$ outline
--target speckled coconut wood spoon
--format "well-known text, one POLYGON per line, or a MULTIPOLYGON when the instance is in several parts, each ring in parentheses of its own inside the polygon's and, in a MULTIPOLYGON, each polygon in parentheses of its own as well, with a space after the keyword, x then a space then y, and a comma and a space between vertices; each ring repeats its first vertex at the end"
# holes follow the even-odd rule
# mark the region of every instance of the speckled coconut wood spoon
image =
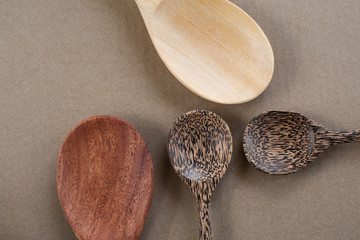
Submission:
POLYGON ((252 18, 236 5, 227 0, 135 0, 140 11, 156 50, 164 63, 177 79, 188 89, 202 97, 215 102, 227 104, 242 103, 252 100, 264 91, 271 81, 274 65, 274 58, 271 46, 263 31, 252 18))
POLYGON ((342 143, 360 142, 360 130, 338 131, 330 130, 310 119, 298 113, 279 111, 271 111, 260 115, 252 119, 245 130, 244 139, 244 148, 245 154, 249 162, 256 168, 266 173, 279 175, 284 174, 288 174, 296 172, 305 167, 330 146, 342 143))
POLYGON ((230 130, 225 121, 215 114, 209 111, 201 110, 195 110, 187 113, 178 118, 170 131, 168 139, 168 152, 172 165, 179 176, 190 188, 194 195, 197 201, 200 221, 200 240, 212 239, 211 228, 208 209, 210 204, 210 198, 216 186, 224 174, 231 159, 232 149, 232 139, 230 130))
POLYGON ((73 129, 64 140, 59 154, 57 174, 57 186, 60 202, 67 218, 78 239, 82 240, 139 239, 150 205, 153 189, 153 168, 150 154, 143 139, 133 126, 118 118, 106 116, 99 116, 86 119, 73 129))

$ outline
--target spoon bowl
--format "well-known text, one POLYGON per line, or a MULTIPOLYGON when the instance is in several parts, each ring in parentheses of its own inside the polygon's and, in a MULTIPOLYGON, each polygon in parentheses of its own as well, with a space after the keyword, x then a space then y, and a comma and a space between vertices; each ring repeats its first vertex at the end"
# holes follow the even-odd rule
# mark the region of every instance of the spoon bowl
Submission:
POLYGON ((231 159, 232 149, 232 139, 230 129, 223 119, 214 113, 204 110, 196 110, 187 113, 179 117, 175 122, 169 134, 168 143, 168 152, 171 163, 173 167, 179 176, 191 189, 197 201, 200 220, 200 239, 212 239, 210 222, 208 210, 210 203, 210 198, 216 186, 226 171, 231 159))
POLYGON ((103 239, 139 239, 151 202, 153 187, 153 169, 151 157, 145 142, 133 126, 121 119, 108 116, 97 116, 85 120, 75 127, 64 140, 59 155, 57 173, 57 187, 60 203, 68 220, 78 239, 82 240, 103 239))
POLYGON ((321 153, 326 150, 329 146, 341 143, 356 142, 360 142, 360 130, 354 130, 338 132, 339 131, 330 130, 299 113, 279 111, 270 111, 253 118, 247 126, 244 135, 244 152, 249 162, 257 169, 266 173, 278 175, 294 173, 305 167, 310 163, 321 153))
POLYGON ((167 67, 182 84, 198 95, 211 101, 226 104, 244 103, 253 99, 262 93, 271 81, 274 65, 274 58, 271 46, 266 36, 253 19, 237 6, 226 0, 136 0, 154 45, 159 55, 167 67))

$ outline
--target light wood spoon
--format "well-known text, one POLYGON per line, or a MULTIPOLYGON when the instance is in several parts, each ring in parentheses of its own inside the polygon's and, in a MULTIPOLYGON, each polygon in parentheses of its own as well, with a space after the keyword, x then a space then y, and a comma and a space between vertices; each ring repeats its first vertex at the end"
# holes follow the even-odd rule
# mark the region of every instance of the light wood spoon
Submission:
POLYGON ((82 240, 139 239, 150 206, 153 189, 153 168, 150 153, 143 139, 133 126, 118 118, 106 116, 99 116, 86 119, 73 129, 64 140, 58 157, 57 184, 58 194, 61 205, 68 220, 78 239, 82 240))
POLYGON ((271 111, 260 115, 252 119, 246 128, 244 136, 244 148, 245 154, 249 162, 257 169, 266 173, 279 175, 284 174, 288 174, 296 172, 305 167, 310 163, 330 146, 342 143, 360 142, 360 130, 338 131, 330 130, 316 122, 298 113, 293 112, 275 111, 271 111))
POLYGON ((214 113, 204 110, 195 110, 187 113, 178 118, 170 131, 168 139, 168 152, 171 163, 180 178, 189 186, 197 201, 200 221, 200 240, 212 239, 211 228, 208 209, 209 209, 211 195, 225 172, 231 159, 232 149, 232 138, 230 130, 224 120, 214 113))
POLYGON ((191 91, 208 100, 220 103, 229 104, 242 103, 252 100, 262 93, 271 81, 274 65, 274 58, 271 46, 266 36, 253 19, 237 6, 227 0, 135 0, 142 15, 153 43, 158 53, 165 64, 177 79, 191 91))

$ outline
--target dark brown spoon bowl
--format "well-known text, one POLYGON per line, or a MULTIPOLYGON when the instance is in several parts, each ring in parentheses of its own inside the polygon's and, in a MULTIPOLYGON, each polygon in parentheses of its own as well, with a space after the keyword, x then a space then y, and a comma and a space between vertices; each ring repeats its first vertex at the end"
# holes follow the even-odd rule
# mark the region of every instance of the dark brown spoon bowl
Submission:
POLYGON ((68 220, 78 239, 82 240, 139 239, 150 206, 153 189, 153 168, 150 153, 143 139, 133 126, 118 118, 106 116, 99 116, 86 119, 73 129, 64 140, 59 154, 57 174, 57 188, 61 205, 68 220))
POLYGON ((257 169, 269 174, 282 175, 296 172, 305 167, 330 146, 341 143, 360 142, 360 130, 354 130, 338 132, 339 131, 330 130, 299 113, 279 111, 270 111, 253 118, 247 126, 244 135, 244 148, 245 154, 249 162, 257 169))
POLYGON ((191 189, 197 201, 200 221, 200 239, 212 239, 210 222, 208 210, 210 203, 210 197, 226 170, 231 159, 232 149, 232 139, 230 129, 223 119, 214 113, 204 110, 196 110, 187 113, 179 117, 170 131, 168 139, 168 153, 172 165, 179 176, 191 189))

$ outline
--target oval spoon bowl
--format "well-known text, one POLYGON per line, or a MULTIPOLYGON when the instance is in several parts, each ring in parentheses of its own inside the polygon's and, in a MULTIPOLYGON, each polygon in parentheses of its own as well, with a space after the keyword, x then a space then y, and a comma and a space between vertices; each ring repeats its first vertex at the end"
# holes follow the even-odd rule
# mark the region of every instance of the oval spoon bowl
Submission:
POLYGON ((302 168, 306 165, 308 160, 312 155, 314 151, 314 147, 315 139, 313 131, 308 122, 308 118, 296 113, 290 113, 270 112, 268 113, 262 114, 252 119, 245 130, 244 143, 245 154, 250 163, 256 168, 262 171, 272 174, 286 174, 291 172, 295 172, 302 168))
POLYGON ((194 93, 208 100, 225 104, 234 104, 248 102, 261 94, 269 84, 273 75, 274 63, 274 56, 270 43, 262 30, 251 17, 234 4, 226 0, 147 0, 136 0, 148 29, 150 36, 159 55, 166 66, 181 83, 194 93))
POLYGON ((72 129, 62 144, 58 159, 57 178, 57 189, 61 205, 68 220, 77 237, 82 240, 99 239, 139 239, 151 202, 153 187, 153 169, 151 157, 145 142, 135 128, 125 121, 118 118, 107 116, 97 116, 85 120, 72 129))

